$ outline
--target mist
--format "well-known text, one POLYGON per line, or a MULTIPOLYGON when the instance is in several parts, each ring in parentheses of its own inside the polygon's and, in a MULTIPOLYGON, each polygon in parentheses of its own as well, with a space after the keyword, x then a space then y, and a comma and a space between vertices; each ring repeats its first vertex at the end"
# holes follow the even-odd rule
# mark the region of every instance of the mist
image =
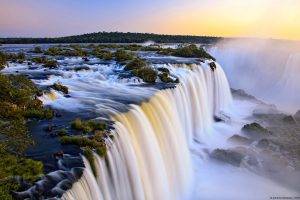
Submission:
POLYGON ((290 113, 294 113, 300 109, 300 43, 291 41, 269 40, 247 39, 233 39, 231 40, 224 40, 218 43, 210 50, 224 69, 232 88, 237 89, 243 89, 248 93, 267 102, 275 104, 280 109, 290 113))

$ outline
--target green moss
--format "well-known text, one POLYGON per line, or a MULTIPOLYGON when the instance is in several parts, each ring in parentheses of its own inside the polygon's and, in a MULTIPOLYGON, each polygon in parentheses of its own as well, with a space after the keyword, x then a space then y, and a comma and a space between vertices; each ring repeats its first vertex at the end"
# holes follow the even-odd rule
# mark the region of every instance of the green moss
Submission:
POLYGON ((115 59, 115 60, 119 62, 123 62, 126 61, 131 60, 133 59, 133 55, 132 54, 127 52, 123 50, 118 50, 114 53, 115 59))
POLYGON ((2 70, 7 64, 7 60, 6 55, 2 52, 0 50, 0 70, 2 70))
POLYGON ((82 49, 79 45, 71 45, 68 47, 61 47, 55 46, 57 47, 51 47, 47 49, 45 53, 46 55, 57 56, 87 56, 87 52, 82 49))
POLYGON ((81 131, 84 133, 87 133, 92 132, 98 130, 102 131, 106 129, 107 128, 105 123, 101 122, 97 122, 92 120, 84 121, 80 120, 82 119, 76 118, 71 124, 71 128, 76 130, 81 131))
POLYGON ((149 83, 155 83, 155 82, 157 78, 157 73, 153 68, 149 67, 141 67, 143 68, 136 69, 132 71, 133 75, 134 75, 142 79, 144 82, 149 83))
POLYGON ((85 148, 83 152, 84 155, 89 162, 93 173, 96 178, 97 176, 97 171, 95 165, 95 159, 93 153, 93 151, 89 148, 85 148))
POLYGON ((168 73, 164 72, 160 74, 159 73, 159 77, 161 81, 166 83, 170 83, 174 82, 173 79, 170 78, 168 73))
POLYGON ((42 64, 46 63, 48 60, 45 56, 41 56, 43 57, 35 57, 30 60, 35 63, 42 64))
POLYGON ((69 92, 68 87, 63 85, 59 83, 55 83, 51 86, 50 87, 57 91, 59 91, 65 94, 68 94, 69 92))
POLYGON ((46 60, 43 65, 44 67, 48 68, 53 69, 58 67, 58 62, 55 60, 46 60))
POLYGON ((18 191, 20 188, 20 184, 13 178, 8 178, 0 180, 0 199, 3 200, 13 200, 13 198, 11 194, 11 191, 18 191))
POLYGON ((247 124, 243 126, 242 131, 251 132, 256 132, 267 133, 268 131, 268 130, 260 125, 261 124, 255 123, 250 123, 252 124, 247 124))
POLYGON ((133 70, 142 68, 147 66, 147 64, 145 60, 138 58, 136 58, 134 59, 127 64, 126 65, 124 69, 127 70, 133 70))
POLYGON ((18 184, 12 181, 14 176, 19 176, 26 180, 26 181, 33 182, 43 173, 43 166, 41 162, 35 161, 24 157, 24 152, 33 142, 28 132, 26 124, 27 118, 37 117, 40 118, 50 118, 50 113, 54 113, 49 109, 44 109, 41 101, 36 98, 36 96, 39 90, 32 82, 24 76, 6 75, 0 75, 0 124, 1 136, 0 145, 0 199, 11 199, 10 190, 18 190, 18 184))
POLYGON ((215 60, 215 58, 213 57, 202 48, 203 47, 198 48, 196 45, 192 44, 187 46, 175 49, 168 48, 166 49, 162 49, 158 52, 159 54, 176 56, 180 57, 197 58, 210 59, 215 60))

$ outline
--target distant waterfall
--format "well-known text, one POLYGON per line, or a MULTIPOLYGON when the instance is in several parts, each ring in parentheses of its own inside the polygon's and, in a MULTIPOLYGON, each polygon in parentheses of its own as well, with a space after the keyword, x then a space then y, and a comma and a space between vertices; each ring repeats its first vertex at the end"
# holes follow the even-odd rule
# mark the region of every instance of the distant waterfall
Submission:
POLYGON ((299 43, 287 42, 278 42, 270 40, 248 40, 226 40, 219 43, 214 47, 210 49, 210 53, 220 62, 227 76, 231 86, 236 89, 243 89, 248 93, 268 102, 276 104, 281 109, 293 113, 300 109, 300 81, 299 77, 300 69, 300 47, 299 43))
POLYGON ((63 195, 62 199, 100 199, 111 200, 150 199, 164 200, 183 199, 187 194, 193 178, 193 173, 191 163, 191 155, 188 148, 196 141, 200 142, 205 140, 213 121, 213 115, 229 106, 231 99, 230 89, 227 80, 221 67, 217 63, 217 67, 213 72, 207 64, 201 65, 192 65, 188 73, 180 76, 180 82, 175 89, 167 89, 158 92, 146 102, 139 105, 131 105, 131 109, 126 113, 117 113, 111 118, 115 121, 114 138, 112 141, 107 141, 109 148, 106 158, 104 159, 95 154, 96 159, 97 177, 93 176, 89 165, 85 159, 86 168, 80 181, 74 184, 72 188, 63 195))

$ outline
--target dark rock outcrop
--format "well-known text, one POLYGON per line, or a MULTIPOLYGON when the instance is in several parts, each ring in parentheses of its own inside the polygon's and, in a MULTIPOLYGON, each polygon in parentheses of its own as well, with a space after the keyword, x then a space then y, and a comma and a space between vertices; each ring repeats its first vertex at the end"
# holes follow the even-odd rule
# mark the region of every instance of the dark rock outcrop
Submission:
POLYGON ((229 142, 242 145, 248 145, 252 142, 251 141, 249 138, 242 136, 238 135, 234 135, 228 139, 229 142))
POLYGON ((257 140, 267 137, 270 135, 270 132, 265 128, 260 125, 261 124, 255 123, 250 123, 252 124, 247 124, 243 126, 242 131, 248 136, 252 139, 257 140))
POLYGON ((234 150, 216 149, 210 154, 211 157, 215 159, 232 165, 235 166, 239 167, 242 161, 245 156, 244 154, 234 150))

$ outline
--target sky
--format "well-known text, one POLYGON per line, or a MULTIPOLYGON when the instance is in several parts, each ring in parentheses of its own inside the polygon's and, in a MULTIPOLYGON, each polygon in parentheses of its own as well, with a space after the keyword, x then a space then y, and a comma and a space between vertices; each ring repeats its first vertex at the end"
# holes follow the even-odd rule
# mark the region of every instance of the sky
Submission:
POLYGON ((143 32, 167 34, 201 35, 235 37, 255 37, 300 40, 300 0, 0 0, 0 37, 50 37, 71 35, 94 32, 105 31, 136 32, 143 32))

